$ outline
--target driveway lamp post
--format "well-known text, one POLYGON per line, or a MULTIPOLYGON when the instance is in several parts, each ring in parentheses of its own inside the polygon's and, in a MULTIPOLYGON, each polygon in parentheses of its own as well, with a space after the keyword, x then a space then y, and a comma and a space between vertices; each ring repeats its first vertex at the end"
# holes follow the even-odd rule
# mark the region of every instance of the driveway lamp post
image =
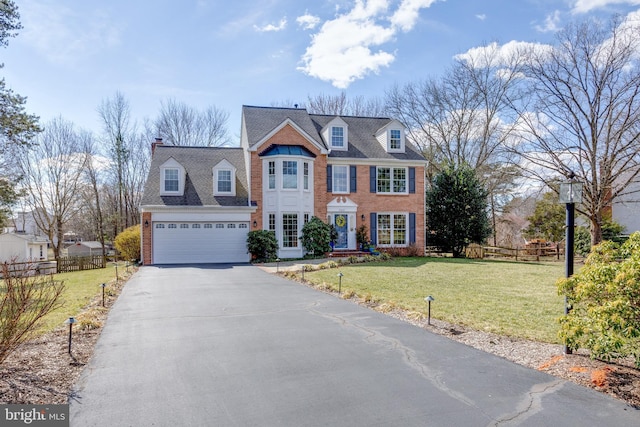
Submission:
MULTIPOLYGON (((565 252, 565 264, 566 278, 572 277, 574 268, 574 248, 575 216, 575 204, 582 202, 583 183, 575 181, 575 174, 572 172, 568 175, 569 181, 561 183, 559 192, 560 202, 566 204, 566 221, 565 252)), ((565 316, 569 313, 570 309, 566 295, 565 294, 564 301, 565 316)), ((572 349, 565 344, 564 349, 564 354, 572 354, 572 349)))
POLYGON ((281 258, 277 258, 276 260, 277 268, 276 272, 279 273, 279 264, 281 260, 279 259, 281 258))
POLYGON ((339 296, 341 293, 341 280, 342 282, 343 273, 341 272, 337 275, 339 278, 339 296))
POLYGON ((76 319, 74 317, 70 317, 64 322, 67 324, 69 324, 69 329, 68 348, 68 353, 71 354, 72 338, 72 328, 74 323, 76 323, 76 319))
POLYGON ((431 325, 431 302, 435 300, 435 298, 430 295, 423 299, 428 303, 428 325, 431 325))

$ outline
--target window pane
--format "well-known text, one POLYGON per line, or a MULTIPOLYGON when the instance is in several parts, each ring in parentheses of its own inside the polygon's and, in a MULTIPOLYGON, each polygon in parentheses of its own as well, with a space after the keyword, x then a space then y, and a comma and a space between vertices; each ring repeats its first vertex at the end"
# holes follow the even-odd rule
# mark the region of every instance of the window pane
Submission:
POLYGON ((334 165, 332 169, 333 177, 332 184, 333 182, 333 192, 340 192, 344 193, 348 192, 348 170, 347 166, 336 166, 334 165))
POLYGON ((400 149, 401 147, 401 135, 400 130, 390 130, 390 148, 393 149, 400 149))
POLYGON ((231 171, 227 170, 219 170, 218 173, 218 184, 217 182, 218 188, 217 192, 231 192, 231 171))
POLYGON ((377 168, 377 193, 387 193, 391 192, 391 185, 390 168, 377 168))
POLYGON ((334 147, 344 147, 344 129, 341 127, 332 127, 331 140, 331 145, 334 147))
POLYGON ((165 172, 165 191, 178 191, 178 170, 176 169, 167 169, 163 172, 165 172))
POLYGON ((297 189, 297 161, 283 161, 283 188, 288 189, 297 189))
POLYGON ((269 163, 268 161, 268 181, 269 189, 275 189, 275 163, 274 161, 270 161, 269 163))
POLYGON ((377 218, 378 226, 377 234, 378 236, 378 244, 383 245, 387 245, 391 243, 391 230, 390 221, 391 219, 389 214, 379 214, 377 218))
POLYGON ((297 214, 283 214, 283 247, 289 247, 289 248, 298 246, 298 231, 297 220, 298 222, 297 214))
POLYGON ((393 193, 402 193, 406 192, 406 168, 393 168, 393 193))
POLYGON ((402 214, 394 214, 393 233, 393 243, 397 245, 406 245, 406 215, 402 214))
POLYGON ((303 162, 303 178, 304 190, 308 190, 309 188, 309 164, 305 162, 304 164, 303 162))
POLYGON ((276 223, 275 214, 271 213, 270 213, 268 217, 268 226, 270 231, 275 231, 276 229, 276 223))

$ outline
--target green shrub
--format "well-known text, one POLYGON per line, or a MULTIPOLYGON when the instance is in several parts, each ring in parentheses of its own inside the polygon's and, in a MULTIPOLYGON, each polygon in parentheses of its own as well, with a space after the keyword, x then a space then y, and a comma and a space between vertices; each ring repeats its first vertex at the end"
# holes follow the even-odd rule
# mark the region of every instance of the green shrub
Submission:
POLYGON ((117 235, 114 241, 114 245, 124 260, 136 262, 136 261, 140 260, 141 255, 140 250, 140 225, 136 225, 127 228, 117 235))
POLYGON ((275 232, 267 230, 256 230, 248 233, 247 242, 247 249, 252 256, 252 260, 259 262, 262 262, 277 259, 278 243, 275 232))
MULTIPOLYGON (((603 241, 612 241, 621 244, 626 240, 622 235, 624 232, 624 226, 610 219, 604 219, 602 225, 603 241)), ((589 227, 581 226, 576 227, 574 244, 575 252, 583 256, 587 256, 591 250, 591 236, 589 227)))
POLYGON ((330 246, 331 232, 331 226, 325 223, 314 215, 303 227, 302 230, 302 236, 301 241, 303 246, 307 253, 316 256, 320 256, 331 250, 330 246))
POLYGON ((592 357, 608 360, 630 356, 634 357, 636 366, 640 367, 640 232, 635 232, 621 247, 616 242, 606 241, 594 247, 581 270, 570 278, 558 280, 558 290, 561 295, 566 295, 572 310, 560 319, 561 327, 559 335, 568 347, 575 349, 581 347, 591 350, 592 357))

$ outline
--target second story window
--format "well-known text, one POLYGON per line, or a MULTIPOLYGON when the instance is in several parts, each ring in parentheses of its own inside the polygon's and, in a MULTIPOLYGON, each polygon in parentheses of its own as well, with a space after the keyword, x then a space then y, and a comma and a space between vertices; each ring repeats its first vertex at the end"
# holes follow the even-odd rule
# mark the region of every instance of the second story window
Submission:
POLYGON ((164 192, 177 192, 179 189, 179 173, 178 169, 164 169, 164 192))
POLYGON ((407 168, 377 167, 377 193, 402 194, 407 194, 407 168))
POLYGON ((333 181, 333 193, 348 193, 348 166, 334 165, 332 169, 333 175, 332 179, 333 181))
POLYGON ((303 186, 304 190, 309 190, 309 163, 305 162, 303 164, 303 186))
POLYGON ((297 161, 282 161, 283 181, 282 185, 284 189, 297 189, 297 161))
POLYGON ((275 161, 269 161, 268 164, 268 188, 271 189, 275 189, 276 185, 276 174, 275 176, 276 170, 275 161))
POLYGON ((343 148, 344 146, 344 128, 335 126, 331 128, 331 146, 337 148, 343 148))

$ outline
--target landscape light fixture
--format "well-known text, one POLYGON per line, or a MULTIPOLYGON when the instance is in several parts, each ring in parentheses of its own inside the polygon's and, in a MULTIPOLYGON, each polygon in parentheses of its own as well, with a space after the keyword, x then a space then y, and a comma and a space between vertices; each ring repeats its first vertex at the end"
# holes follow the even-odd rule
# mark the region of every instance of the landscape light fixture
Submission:
POLYGON ((339 277, 339 296, 341 293, 341 283, 343 275, 342 271, 341 273, 340 271, 337 276, 339 277))
POLYGON ((277 271, 276 269, 277 274, 279 272, 279 268, 280 258, 277 258, 276 260, 277 266, 277 271))
POLYGON ((69 324, 69 329, 68 348, 68 353, 71 354, 72 338, 72 328, 74 323, 76 323, 76 319, 73 317, 69 317, 65 322, 65 324, 69 324))
POLYGON ((105 291, 106 283, 102 283, 101 285, 102 289, 102 306, 105 307, 105 291))
MULTIPOLYGON (((583 184, 575 179, 575 175, 571 170, 567 176, 568 181, 560 183, 559 195, 560 203, 564 203, 566 207, 565 264, 566 278, 572 277, 574 268, 575 212, 575 203, 582 203, 583 184)), ((564 309, 565 315, 568 315, 571 309, 569 306, 566 294, 564 297, 564 309)), ((572 354, 572 350, 565 342, 564 349, 564 354, 572 354)))
POLYGON ((424 299, 428 304, 428 320, 427 324, 430 325, 431 325, 431 302, 435 300, 435 298, 430 295, 424 298, 424 299))

